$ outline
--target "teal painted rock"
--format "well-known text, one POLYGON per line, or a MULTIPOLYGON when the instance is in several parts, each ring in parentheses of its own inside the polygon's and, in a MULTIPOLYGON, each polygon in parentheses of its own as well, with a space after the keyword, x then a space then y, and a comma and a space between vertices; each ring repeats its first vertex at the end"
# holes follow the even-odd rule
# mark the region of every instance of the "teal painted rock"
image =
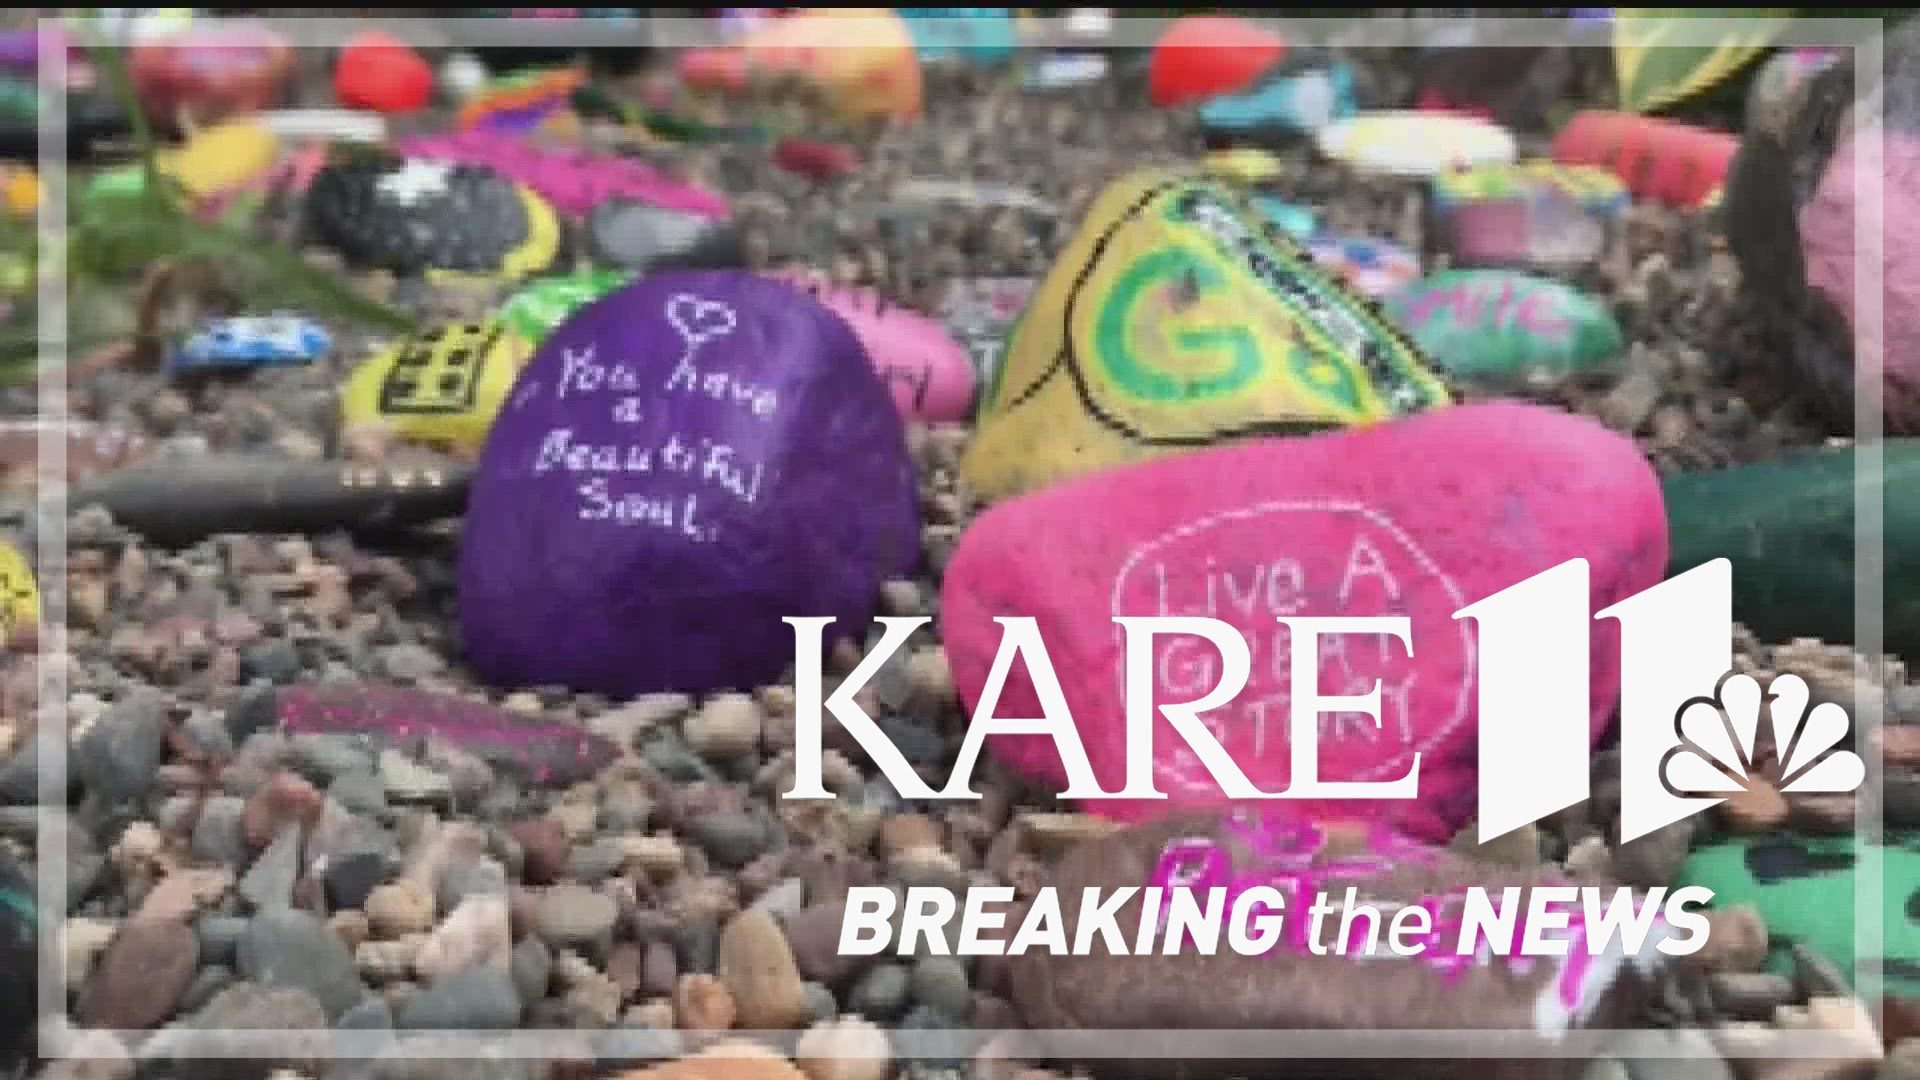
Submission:
MULTIPOLYGON (((1854 642, 1856 453, 1851 447, 1801 449, 1771 460, 1722 471, 1670 475, 1664 482, 1670 529, 1670 575, 1722 556, 1732 561, 1734 617, 1765 641, 1815 637, 1832 642, 1854 642)), ((1920 438, 1886 439, 1879 476, 1866 478, 1884 513, 1883 629, 1885 650, 1909 658, 1920 653, 1920 502, 1911 495, 1920 483, 1920 438)))
POLYGON ((1298 240, 1306 243, 1319 233, 1318 217, 1311 208, 1287 202, 1270 195, 1251 192, 1249 198, 1257 210, 1275 224, 1298 240))
POLYGON ((1602 375, 1618 370, 1625 358, 1625 340, 1618 322, 1601 302, 1571 287, 1547 278, 1501 270, 1451 270, 1428 276, 1387 296, 1385 309, 1445 371, 1456 378, 1489 389, 1510 390, 1576 376, 1602 375))
MULTIPOLYGON (((1791 946, 1799 944, 1829 960, 1851 980, 1856 958, 1855 889, 1861 850, 1852 836, 1809 836, 1781 833, 1708 845, 1692 852, 1675 886, 1697 885, 1713 891, 1712 909, 1748 904, 1758 912, 1768 929, 1769 969, 1781 974, 1792 973, 1791 946)), ((1920 834, 1906 834, 1870 850, 1880 855, 1882 872, 1881 984, 1854 987, 1866 996, 1920 997, 1920 834)))

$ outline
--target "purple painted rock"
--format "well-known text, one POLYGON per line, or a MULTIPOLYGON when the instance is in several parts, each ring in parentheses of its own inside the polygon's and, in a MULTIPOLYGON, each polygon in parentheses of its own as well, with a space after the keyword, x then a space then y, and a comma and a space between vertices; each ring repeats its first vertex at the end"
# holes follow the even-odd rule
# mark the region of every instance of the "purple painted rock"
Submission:
POLYGON ((435 739, 480 758, 498 771, 525 783, 544 786, 565 786, 591 778, 618 756, 620 750, 610 740, 568 723, 531 718, 486 704, 451 695, 398 687, 317 684, 289 687, 277 691, 272 702, 280 729, 288 733, 348 733, 366 735, 405 751, 419 751, 435 739))
POLYGON ((793 286, 748 272, 723 270, 652 274, 591 304, 555 330, 527 365, 490 434, 473 485, 460 562, 460 615, 467 658, 486 677, 502 685, 555 684, 618 695, 756 687, 778 676, 793 658, 794 630, 781 620, 795 616, 834 616, 833 635, 865 636, 880 581, 911 571, 918 556, 917 491, 902 421, 859 340, 843 320, 793 286))
MULTIPOLYGON (((1323 638, 1318 682, 1322 695, 1357 694, 1379 683, 1381 725, 1359 713, 1321 717, 1319 776, 1329 781, 1391 781, 1406 775, 1416 752, 1421 755, 1417 799, 1286 802, 1286 808, 1312 817, 1384 819, 1423 838, 1444 840, 1473 815, 1477 779, 1474 626, 1453 612, 1573 558, 1588 559, 1594 611, 1660 582, 1668 538, 1660 485, 1634 443, 1586 419, 1535 406, 1491 402, 1338 433, 1201 451, 1096 474, 996 506, 967 530, 947 569, 943 593, 945 643, 957 686, 970 711, 977 704, 1002 636, 995 617, 1034 616, 1093 768, 1105 791, 1123 787, 1125 753, 1124 642, 1113 616, 1206 616, 1232 624, 1252 648, 1252 674, 1232 703, 1203 717, 1248 779, 1263 791, 1282 791, 1289 783, 1288 707, 1290 640, 1277 616, 1409 616, 1413 651, 1384 635, 1323 638)), ((1155 781, 1167 801, 1089 801, 1087 810, 1127 821, 1185 806, 1218 806, 1228 799, 1164 717, 1155 712, 1155 781)), ((1191 703, 1218 684, 1218 655, 1204 639, 1170 636, 1156 639, 1155 703, 1191 703)), ((1618 692, 1617 624, 1592 623, 1592 730, 1598 738, 1618 692)), ((1066 786, 1053 741, 1042 735, 995 736, 991 748, 1024 775, 1066 786)), ((996 715, 1042 715, 1024 665, 1016 663, 996 715)))

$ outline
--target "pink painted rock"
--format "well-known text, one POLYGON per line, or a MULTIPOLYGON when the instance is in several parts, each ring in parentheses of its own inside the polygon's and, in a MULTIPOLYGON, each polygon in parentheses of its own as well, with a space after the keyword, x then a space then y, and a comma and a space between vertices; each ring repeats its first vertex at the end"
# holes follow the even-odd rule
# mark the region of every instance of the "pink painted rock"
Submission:
POLYGON ((933 423, 962 421, 970 415, 976 385, 975 369, 967 350, 935 319, 891 303, 870 289, 835 285, 803 272, 786 270, 772 275, 801 287, 845 321, 855 332, 891 393, 903 418, 933 423))
MULTIPOLYGON (((1339 433, 1203 450, 1094 474, 997 505, 965 532, 944 579, 944 636, 954 678, 969 712, 976 706, 1001 640, 997 617, 1034 616, 1094 771, 1106 791, 1122 787, 1125 764, 1124 642, 1113 615, 1207 615, 1232 624, 1252 648, 1252 672, 1239 696, 1204 719, 1251 782, 1263 791, 1282 791, 1290 781, 1287 704, 1290 640, 1276 616, 1410 616, 1412 653, 1388 636, 1323 638, 1319 682, 1322 695, 1359 694, 1380 685, 1382 726, 1357 713, 1321 717, 1319 775, 1328 781, 1391 781, 1406 775, 1414 753, 1421 753, 1417 799, 1272 803, 1307 817, 1380 819, 1425 839, 1444 840, 1472 817, 1477 791, 1474 625, 1453 612, 1573 558, 1589 560, 1594 611, 1662 581, 1667 548, 1665 515, 1657 476, 1632 442, 1586 419, 1531 405, 1495 403, 1463 406, 1339 433)), ((1194 754, 1156 711, 1155 780, 1166 801, 1089 801, 1086 810, 1125 820, 1228 801, 1194 754)), ((1196 701, 1218 682, 1218 656, 1203 638, 1164 637, 1155 642, 1156 704, 1196 701)), ((1619 692, 1617 623, 1591 623, 1592 730, 1597 740, 1619 692)), ((1064 789, 1066 776, 1050 738, 995 735, 989 747, 1018 771, 1064 789)), ((1038 717, 1041 708, 1023 663, 1016 663, 996 715, 1038 717)))

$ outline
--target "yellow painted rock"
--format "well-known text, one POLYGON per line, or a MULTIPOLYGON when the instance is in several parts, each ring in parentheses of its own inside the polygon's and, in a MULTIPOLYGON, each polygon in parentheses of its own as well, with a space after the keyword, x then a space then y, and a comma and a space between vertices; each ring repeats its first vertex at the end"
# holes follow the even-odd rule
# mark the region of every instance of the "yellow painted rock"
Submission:
POLYGON ((17 217, 31 216, 38 207, 40 188, 38 177, 32 168, 22 168, 0 171, 0 183, 3 187, 3 196, 7 212, 17 217))
POLYGON ((253 121, 240 120, 218 124, 199 131, 182 148, 162 155, 161 167, 196 196, 205 197, 246 185, 272 169, 279 150, 277 137, 253 121))
POLYGON ((1103 192, 1011 331, 1005 360, 982 403, 977 434, 961 467, 969 485, 989 499, 1019 494, 1076 474, 1245 436, 1298 433, 1373 422, 1450 403, 1449 393, 1427 359, 1368 301, 1318 268, 1295 242, 1248 205, 1232 186, 1199 176, 1149 171, 1126 176, 1103 192))
POLYGON ((1269 152, 1255 148, 1236 148, 1210 153, 1205 160, 1206 170, 1212 173, 1250 183, 1258 183, 1276 178, 1282 174, 1283 167, 1279 159, 1269 152))
POLYGON ((404 441, 465 453, 478 452, 519 371, 532 352, 530 347, 497 319, 483 323, 449 324, 408 339, 368 359, 354 371, 343 391, 341 417, 346 428, 385 423, 404 441))
POLYGON ((0 543, 0 638, 8 636, 17 628, 38 623, 40 614, 40 600, 34 576, 22 554, 11 545, 0 543))

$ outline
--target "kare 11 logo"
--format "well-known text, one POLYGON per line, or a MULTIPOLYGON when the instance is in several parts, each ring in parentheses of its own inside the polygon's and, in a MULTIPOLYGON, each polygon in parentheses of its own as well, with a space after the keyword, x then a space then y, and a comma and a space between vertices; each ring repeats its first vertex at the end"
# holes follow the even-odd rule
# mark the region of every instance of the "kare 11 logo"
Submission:
MULTIPOLYGON (((1786 792, 1851 792, 1865 780, 1863 760, 1843 746, 1851 724, 1845 709, 1829 702, 1813 706, 1804 680, 1780 674, 1767 687, 1732 668, 1732 563, 1723 557, 1589 615, 1589 563, 1576 558, 1458 610, 1452 616, 1478 626, 1478 833, 1482 843, 1587 800, 1591 781, 1590 621, 1611 618, 1620 623, 1620 842, 1625 843, 1705 811, 1744 791, 1761 767, 1756 755, 1764 715, 1786 792)), ((1290 774, 1285 791, 1259 791, 1200 717, 1233 701, 1249 681, 1250 647, 1233 626, 1217 619, 1187 616, 1114 616, 1125 638, 1126 786, 1105 791, 1097 780, 1032 617, 1001 617, 1002 639, 946 789, 931 789, 856 702, 855 695, 930 617, 885 617, 883 638, 829 697, 822 694, 823 634, 833 617, 786 618, 796 633, 796 768, 789 799, 832 799, 821 777, 822 709, 839 720, 904 799, 978 799, 970 778, 987 735, 1045 735, 1053 739, 1069 781, 1061 799, 1167 799, 1154 780, 1155 716, 1163 716, 1229 799, 1413 799, 1419 792, 1420 753, 1398 780, 1328 781, 1319 776, 1320 717, 1325 713, 1359 713, 1381 727, 1381 684, 1364 695, 1325 695, 1318 686, 1320 642, 1337 635, 1384 634, 1413 654, 1409 617, 1399 616, 1277 617, 1291 632, 1289 727, 1290 774), (1211 691, 1184 704, 1154 703, 1153 643, 1166 634, 1209 639, 1220 653, 1220 679, 1211 691), (996 717, 998 701, 1016 661, 1023 661, 1041 703, 1040 717, 996 717)))

